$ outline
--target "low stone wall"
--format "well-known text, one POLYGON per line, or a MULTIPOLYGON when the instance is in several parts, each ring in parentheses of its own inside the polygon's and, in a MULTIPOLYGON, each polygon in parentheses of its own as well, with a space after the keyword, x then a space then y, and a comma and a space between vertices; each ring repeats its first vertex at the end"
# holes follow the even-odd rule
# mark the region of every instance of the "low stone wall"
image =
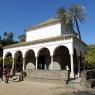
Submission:
POLYGON ((82 86, 89 88, 88 87, 92 88, 90 87, 95 87, 95 69, 91 70, 86 70, 86 71, 82 73, 82 75, 81 79, 82 77, 81 82, 82 86))
POLYGON ((61 83, 66 84, 66 82, 68 78, 68 72, 66 70, 58 71, 54 71, 50 70, 52 71, 48 70, 26 70, 27 77, 25 79, 27 80, 41 82, 46 82, 55 83, 59 83, 63 84, 61 83))

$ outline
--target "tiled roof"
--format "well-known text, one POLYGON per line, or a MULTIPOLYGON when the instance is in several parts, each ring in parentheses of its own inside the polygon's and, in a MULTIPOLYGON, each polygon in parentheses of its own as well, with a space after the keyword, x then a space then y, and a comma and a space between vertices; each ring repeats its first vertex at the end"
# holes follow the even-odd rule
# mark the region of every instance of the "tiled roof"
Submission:
POLYGON ((49 19, 36 25, 31 26, 26 29, 25 31, 33 30, 36 29, 46 26, 56 23, 60 22, 61 20, 56 18, 52 18, 50 19, 49 19))

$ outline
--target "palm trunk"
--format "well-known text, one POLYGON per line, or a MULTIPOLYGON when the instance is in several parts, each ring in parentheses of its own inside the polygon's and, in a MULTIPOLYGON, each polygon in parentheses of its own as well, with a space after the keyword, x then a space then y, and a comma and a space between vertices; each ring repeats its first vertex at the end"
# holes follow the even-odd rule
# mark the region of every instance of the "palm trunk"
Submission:
POLYGON ((79 37, 81 40, 81 36, 79 27, 77 19, 76 20, 76 25, 79 36, 79 37))

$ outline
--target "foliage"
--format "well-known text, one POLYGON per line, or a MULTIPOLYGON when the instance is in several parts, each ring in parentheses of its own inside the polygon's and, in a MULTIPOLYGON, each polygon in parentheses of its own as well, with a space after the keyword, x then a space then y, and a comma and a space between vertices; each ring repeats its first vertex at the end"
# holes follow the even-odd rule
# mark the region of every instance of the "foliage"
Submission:
POLYGON ((64 24, 68 25, 67 24, 71 22, 72 24, 73 22, 73 27, 75 24, 78 32, 78 33, 80 40, 81 38, 81 37, 79 25, 78 21, 82 22, 81 23, 85 21, 86 20, 85 9, 84 7, 78 4, 73 4, 73 6, 72 4, 70 8, 66 10, 65 8, 61 7, 58 9, 57 13, 57 17, 61 19, 64 23, 64 24))
POLYGON ((18 36, 19 42, 25 42, 26 38, 26 35, 24 34, 22 34, 18 36))
POLYGON ((82 5, 76 4, 72 4, 69 10, 70 10, 70 16, 74 24, 76 24, 77 29, 79 36, 80 40, 81 39, 80 28, 79 29, 78 19, 81 23, 84 22, 86 20, 85 9, 82 5))
POLYGON ((62 21, 66 26, 68 24, 70 19, 69 18, 68 12, 64 7, 60 7, 57 11, 57 17, 62 20, 62 21))
POLYGON ((12 32, 5 32, 3 33, 3 37, 2 39, 0 35, 0 46, 3 47, 9 45, 19 43, 16 41, 14 41, 13 36, 14 36, 12 32))
POLYGON ((13 33, 11 32, 4 32, 3 34, 6 39, 10 39, 13 40, 13 33))
POLYGON ((15 41, 13 39, 13 33, 11 32, 5 32, 3 33, 4 37, 3 39, 2 37, 2 46, 10 45, 15 43, 15 41))
MULTIPOLYGON (((5 57, 4 60, 4 64, 5 66, 9 66, 11 69, 12 63, 12 57, 10 55, 9 57, 5 57)), ((3 57, 0 57, 0 66, 3 65, 3 57)))
POLYGON ((86 62, 87 63, 93 66, 95 66, 95 45, 89 45, 87 48, 87 52, 85 60, 86 62))
POLYGON ((4 61, 4 65, 10 67, 11 69, 12 63, 12 57, 10 56, 6 57, 5 57, 4 61))

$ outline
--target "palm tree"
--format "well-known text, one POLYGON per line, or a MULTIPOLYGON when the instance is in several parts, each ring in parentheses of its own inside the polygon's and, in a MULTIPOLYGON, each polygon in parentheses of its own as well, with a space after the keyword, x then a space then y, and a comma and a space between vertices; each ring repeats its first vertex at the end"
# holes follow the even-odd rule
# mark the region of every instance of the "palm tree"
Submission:
POLYGON ((73 22, 74 25, 75 23, 79 36, 80 40, 81 38, 81 37, 79 25, 78 21, 82 22, 81 23, 85 21, 86 20, 85 9, 84 7, 78 4, 72 4, 69 10, 70 12, 70 16, 73 22))
POLYGON ((68 13, 68 12, 64 7, 60 7, 57 11, 57 18, 61 20, 62 20, 62 21, 66 26, 68 24, 70 19, 68 13))

